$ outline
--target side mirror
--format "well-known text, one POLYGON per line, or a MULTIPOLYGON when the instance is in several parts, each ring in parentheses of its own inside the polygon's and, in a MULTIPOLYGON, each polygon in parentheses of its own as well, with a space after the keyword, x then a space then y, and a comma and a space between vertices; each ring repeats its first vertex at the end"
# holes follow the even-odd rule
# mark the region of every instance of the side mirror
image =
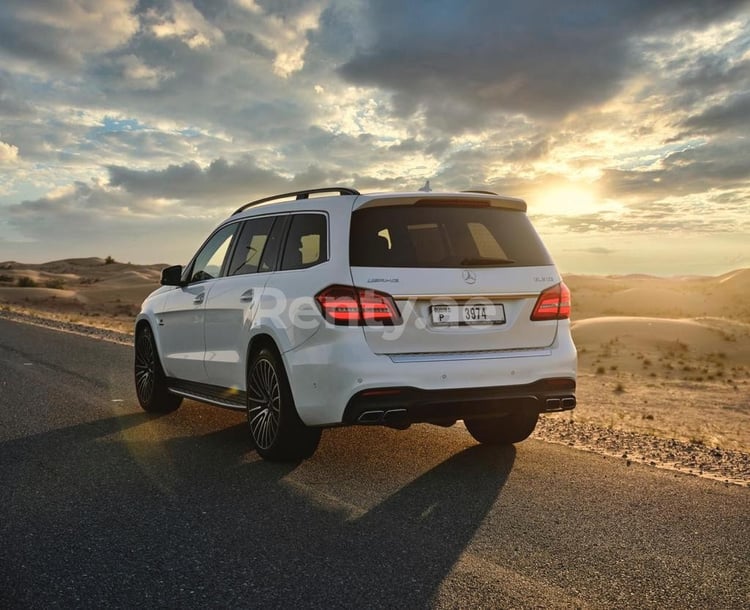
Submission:
POLYGON ((161 275, 161 285, 168 286, 179 286, 183 285, 182 278, 183 268, 180 264, 163 269, 161 275))

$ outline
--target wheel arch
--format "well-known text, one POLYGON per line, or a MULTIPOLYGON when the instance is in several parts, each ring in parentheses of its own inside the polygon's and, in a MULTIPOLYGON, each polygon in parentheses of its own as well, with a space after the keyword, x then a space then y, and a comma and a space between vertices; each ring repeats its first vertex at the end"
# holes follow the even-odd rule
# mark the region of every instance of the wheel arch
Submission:
POLYGON ((140 331, 145 327, 148 327, 153 333, 153 329, 150 322, 147 318, 141 318, 136 321, 134 335, 137 336, 140 331))
POLYGON ((165 371, 164 364, 162 357, 162 351, 159 337, 157 332, 154 331, 154 327, 151 321, 147 316, 137 318, 134 330, 134 344, 137 339, 138 335, 144 328, 148 328, 151 332, 156 348, 156 354, 159 364, 161 367, 162 371, 165 371))
POLYGON ((297 400, 295 394, 295 386, 290 375, 290 368, 283 353, 274 337, 269 332, 260 332, 252 337, 248 343, 246 354, 245 366, 246 374, 251 362, 253 355, 262 349, 267 348, 274 352, 279 361, 284 368, 284 372, 290 387, 296 410, 297 400))
POLYGON ((288 372, 286 364, 279 348, 274 338, 269 334, 264 331, 253 336, 248 343, 246 354, 246 368, 249 366, 252 356, 265 347, 274 351, 284 365, 288 377, 288 372))

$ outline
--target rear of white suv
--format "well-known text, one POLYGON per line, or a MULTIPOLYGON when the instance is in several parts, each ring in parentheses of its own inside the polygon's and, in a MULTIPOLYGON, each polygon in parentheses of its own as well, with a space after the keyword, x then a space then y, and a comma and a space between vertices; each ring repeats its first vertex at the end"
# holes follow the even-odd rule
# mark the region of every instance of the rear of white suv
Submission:
POLYGON ((145 370, 154 382, 138 395, 145 409, 159 410, 160 400, 173 409, 177 395, 220 405, 247 409, 252 437, 260 454, 269 459, 298 459, 313 454, 323 427, 345 424, 379 424, 402 428, 421 421, 448 426, 463 418, 469 432, 480 442, 505 444, 521 441, 533 432, 539 413, 575 407, 576 354, 569 331, 570 295, 525 213, 525 202, 488 193, 406 193, 363 195, 346 189, 336 197, 309 198, 311 192, 295 193, 295 202, 263 201, 236 214, 214 233, 233 233, 206 297, 194 297, 206 280, 192 269, 202 250, 176 280, 174 271, 162 282, 173 286, 148 298, 137 321, 136 380, 142 387, 145 370), (187 314, 200 321, 182 333, 203 333, 203 347, 188 354, 171 352, 161 341, 169 301, 199 300, 187 314), (252 248, 243 240, 249 222, 265 229, 265 237, 252 248), (248 258, 250 273, 233 273, 232 267, 248 258), (190 378, 174 376, 171 361, 190 378), (245 223, 231 231, 229 224, 245 223))

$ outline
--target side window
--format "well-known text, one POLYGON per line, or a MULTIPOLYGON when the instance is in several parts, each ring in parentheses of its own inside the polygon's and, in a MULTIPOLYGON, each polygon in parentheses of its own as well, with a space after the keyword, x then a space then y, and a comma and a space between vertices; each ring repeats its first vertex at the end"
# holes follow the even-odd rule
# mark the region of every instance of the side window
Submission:
POLYGON ((239 235, 232 259, 229 265, 227 275, 236 275, 247 274, 270 270, 265 261, 264 252, 269 244, 269 239, 275 219, 274 217, 265 217, 246 221, 239 235), (264 265, 260 264, 263 259, 264 265))
POLYGON ((233 238, 238 227, 238 223, 234 223, 224 227, 216 232, 201 249, 196 256, 190 273, 189 282, 193 282, 202 281, 215 278, 220 276, 223 264, 233 238))
POLYGON ((311 213, 293 215, 283 255, 281 270, 286 270, 306 268, 318 264, 327 260, 327 225, 326 216, 322 214, 311 213))

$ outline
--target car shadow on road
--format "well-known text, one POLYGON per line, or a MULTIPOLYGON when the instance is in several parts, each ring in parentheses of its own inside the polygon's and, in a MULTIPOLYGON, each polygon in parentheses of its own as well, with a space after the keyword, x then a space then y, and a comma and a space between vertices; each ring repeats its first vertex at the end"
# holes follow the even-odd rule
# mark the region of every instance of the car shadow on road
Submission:
MULTIPOLYGON (((251 449, 246 428, 234 414, 190 435, 176 423, 188 421, 176 414, 160 418, 140 413, 131 413, 0 443, 0 515, 7 544, 0 583, 2 601, 34 605, 89 599, 110 606, 144 601, 154 605, 194 606, 199 602, 230 606, 291 607, 428 607, 497 500, 514 465, 515 448, 472 447, 446 440, 436 450, 438 464, 426 470, 413 469, 414 478, 394 492, 380 490, 356 461, 342 466, 342 458, 315 464, 319 480, 356 480, 377 499, 370 508, 355 515, 337 503, 335 484, 326 487, 330 502, 320 502, 307 486, 294 484, 298 465, 263 463, 251 449)), ((360 440, 355 431, 342 430, 338 441, 351 444, 360 440)), ((377 430, 368 451, 390 453, 394 447, 378 446, 377 430)), ((408 456, 409 432, 404 432, 398 450, 408 456)))
POLYGON ((340 589, 339 602, 348 607, 384 606, 392 602, 394 589, 404 607, 428 607, 440 587, 470 543, 497 499, 510 474, 515 458, 515 449, 511 447, 472 446, 454 455, 423 474, 358 519, 346 524, 328 546, 336 565, 328 582, 328 590, 332 589, 342 574, 346 574, 349 586, 340 589))

